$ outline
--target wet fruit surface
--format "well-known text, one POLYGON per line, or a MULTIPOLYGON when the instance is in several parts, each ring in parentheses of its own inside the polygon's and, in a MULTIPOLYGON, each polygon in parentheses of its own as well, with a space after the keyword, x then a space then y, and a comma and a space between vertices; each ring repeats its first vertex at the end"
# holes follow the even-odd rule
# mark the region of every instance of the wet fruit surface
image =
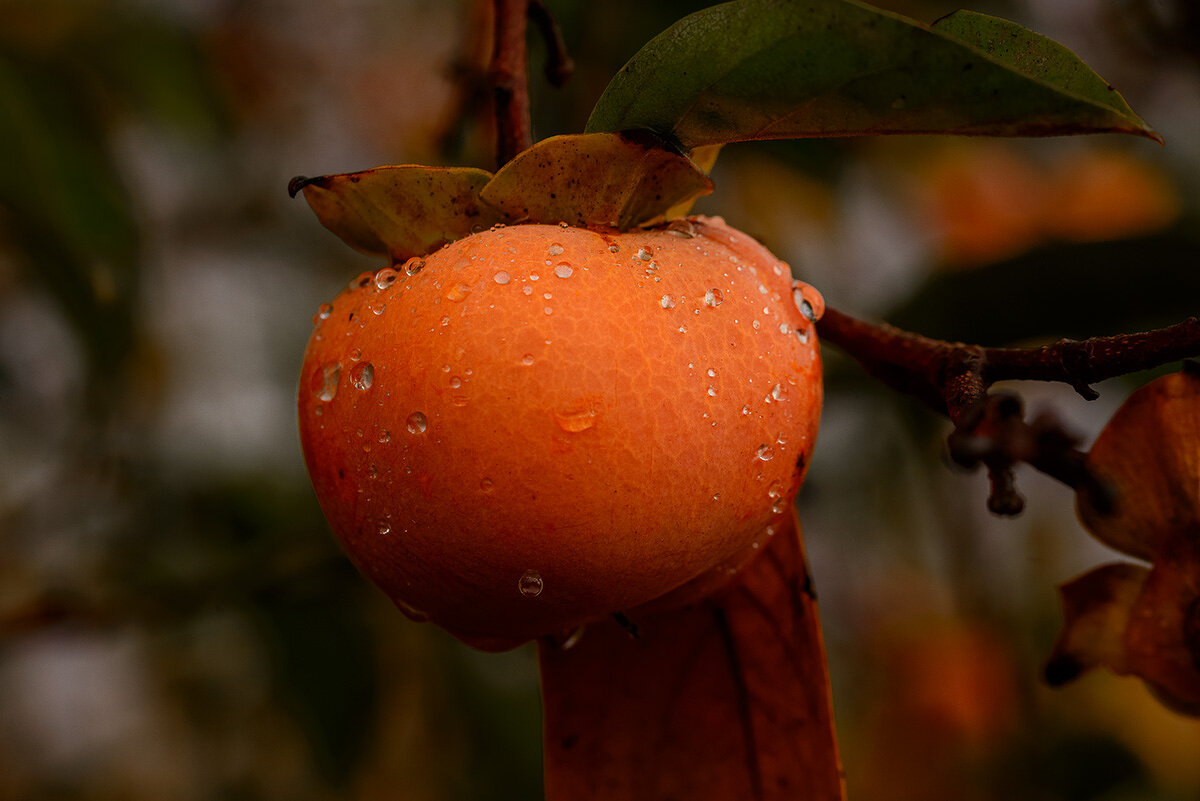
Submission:
POLYGON ((815 438, 821 397, 820 366, 812 320, 821 313, 822 299, 760 245, 717 219, 693 218, 667 227, 621 234, 538 224, 501 227, 470 236, 432 254, 361 277, 319 312, 305 358, 299 396, 299 419, 305 456, 322 509, 353 561, 411 616, 432 620, 473 644, 496 649, 642 605, 692 581, 701 590, 721 583, 777 530, 799 485, 815 438))

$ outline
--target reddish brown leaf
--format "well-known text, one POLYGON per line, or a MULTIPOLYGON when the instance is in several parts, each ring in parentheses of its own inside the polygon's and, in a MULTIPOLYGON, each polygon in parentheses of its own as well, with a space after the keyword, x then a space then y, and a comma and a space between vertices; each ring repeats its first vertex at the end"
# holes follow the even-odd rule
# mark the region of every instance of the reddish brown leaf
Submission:
POLYGON ((551 137, 526 150, 503 167, 481 192, 482 200, 500 210, 509 222, 565 223, 583 227, 604 227, 624 230, 663 220, 669 211, 682 217, 696 198, 712 192, 712 182, 692 161, 653 142, 649 135, 637 138, 631 135, 600 133, 551 137))
POLYGON ((1094 667, 1104 666, 1122 675, 1129 672, 1124 639, 1133 608, 1150 573, 1147 568, 1126 563, 1113 563, 1095 569, 1060 586, 1059 590, 1065 621, 1046 666, 1045 674, 1048 682, 1055 686, 1067 683, 1094 667))
POLYGON ((1079 493, 1077 507, 1080 520, 1098 539, 1130 555, 1153 561, 1161 557, 1169 558, 1175 540, 1189 534, 1194 541, 1200 528, 1200 376, 1192 369, 1159 378, 1132 394, 1114 415, 1096 441, 1088 456, 1088 467, 1116 492, 1116 509, 1108 514, 1086 493, 1079 493))
POLYGON ((838 754, 834 734, 825 655, 798 528, 790 524, 774 536, 765 550, 722 592, 694 605, 637 619, 637 638, 613 621, 591 625, 569 650, 547 641, 540 644, 545 730, 546 798, 550 801, 664 801, 671 798, 692 801, 836 801, 844 797, 838 754))

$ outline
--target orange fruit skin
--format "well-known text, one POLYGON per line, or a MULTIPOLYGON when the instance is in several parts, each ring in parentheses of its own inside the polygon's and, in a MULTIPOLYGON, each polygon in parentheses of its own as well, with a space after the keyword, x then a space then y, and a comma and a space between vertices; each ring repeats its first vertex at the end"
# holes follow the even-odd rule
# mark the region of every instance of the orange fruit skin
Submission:
POLYGON ((624 233, 530 224, 497 228, 467 237, 407 265, 363 276, 322 309, 305 355, 298 406, 301 441, 314 489, 331 527, 356 565, 412 617, 431 620, 475 646, 496 651, 538 636, 562 633, 611 613, 636 609, 664 596, 683 604, 728 580, 785 518, 815 442, 822 396, 819 353, 812 319, 822 311, 821 297, 758 243, 716 218, 693 218, 664 228, 624 233), (817 313, 803 313, 801 298, 817 313))

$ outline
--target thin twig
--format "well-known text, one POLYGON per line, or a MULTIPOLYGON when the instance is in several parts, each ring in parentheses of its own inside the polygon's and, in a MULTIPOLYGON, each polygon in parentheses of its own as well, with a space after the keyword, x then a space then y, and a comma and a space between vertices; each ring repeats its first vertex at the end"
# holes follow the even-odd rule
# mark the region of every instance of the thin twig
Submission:
POLYGON ((528 9, 528 18, 534 23, 544 42, 547 50, 547 60, 545 68, 546 79, 555 87, 563 87, 574 70, 574 62, 570 57, 560 28, 552 15, 541 0, 531 0, 528 9))
POLYGON ((1050 414, 1026 422, 1019 397, 1008 393, 988 394, 993 383, 1002 380, 1035 380, 1067 383, 1089 400, 1098 397, 1090 383, 1200 355, 1200 319, 1192 317, 1176 325, 1149 332, 1056 343, 1036 348, 992 348, 935 340, 887 325, 867 323, 828 307, 818 326, 821 338, 840 347, 863 366, 867 372, 898 391, 918 397, 937 412, 947 415, 956 426, 948 441, 951 457, 965 467, 987 466, 992 489, 987 505, 997 515, 1019 514, 1024 502, 1014 485, 1013 466, 1022 461, 1066 484, 1103 500, 1106 491, 1086 470, 1084 456, 1077 448, 1078 441, 1050 414))

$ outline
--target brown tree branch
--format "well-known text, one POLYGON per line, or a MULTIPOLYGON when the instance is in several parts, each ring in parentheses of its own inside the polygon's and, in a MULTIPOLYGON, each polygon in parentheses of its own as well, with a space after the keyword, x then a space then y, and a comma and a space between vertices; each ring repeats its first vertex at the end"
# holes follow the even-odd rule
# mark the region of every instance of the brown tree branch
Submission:
POLYGON ((1024 505, 1013 481, 1013 466, 1022 461, 1074 488, 1085 488, 1099 498, 1107 497, 1105 490, 1087 471, 1077 440, 1051 415, 1044 414, 1026 422, 1019 397, 1008 393, 988 394, 993 383, 1002 380, 1054 381, 1069 384, 1088 400, 1097 397, 1090 383, 1200 355, 1200 319, 1192 317, 1176 325, 1149 332, 1056 343, 1036 348, 994 348, 939 341, 883 324, 870 324, 828 307, 819 324, 820 335, 858 361, 868 373, 898 391, 918 397, 936 411, 948 416, 956 428, 947 440, 953 460, 966 467, 987 466, 992 487, 988 505, 996 514, 1018 514, 1024 505))
POLYGON ((532 134, 527 74, 526 25, 531 0, 495 0, 494 11, 495 39, 492 64, 489 71, 497 128, 496 157, 497 165, 503 165, 532 144, 532 134))

